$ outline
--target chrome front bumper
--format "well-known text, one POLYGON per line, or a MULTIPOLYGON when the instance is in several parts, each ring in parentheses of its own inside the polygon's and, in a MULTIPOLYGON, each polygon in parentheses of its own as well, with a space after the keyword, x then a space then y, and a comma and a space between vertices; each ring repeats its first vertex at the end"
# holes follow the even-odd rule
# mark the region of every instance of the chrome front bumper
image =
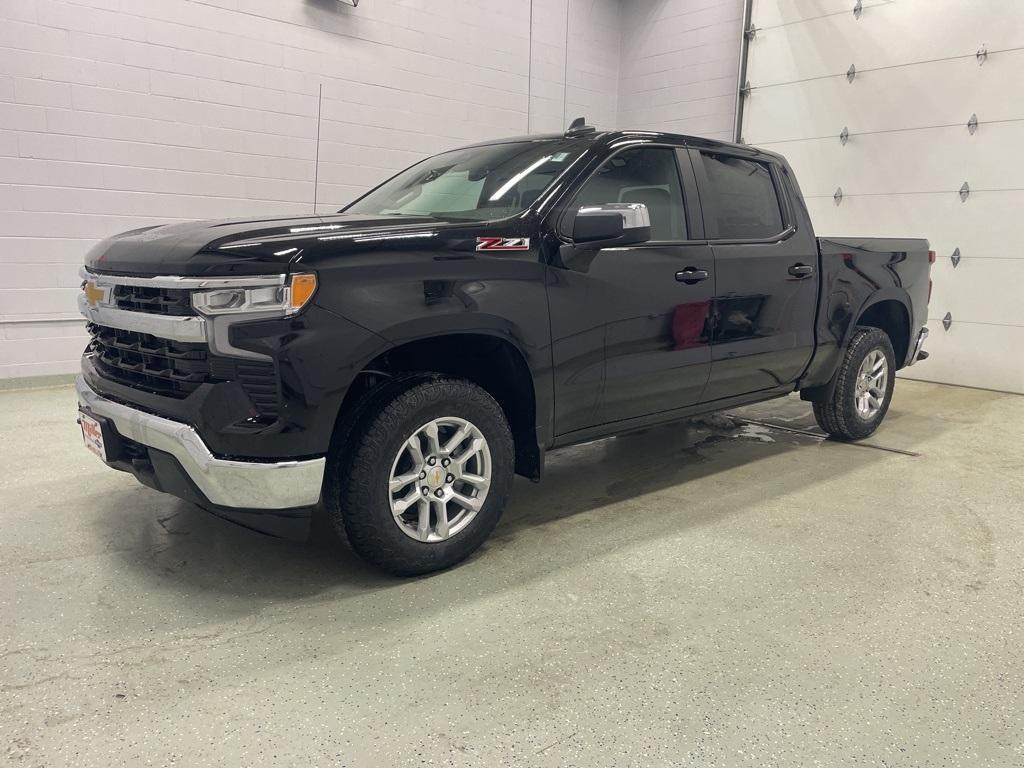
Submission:
POLYGON ((125 406, 102 397, 91 388, 81 375, 75 380, 79 403, 88 413, 107 418, 124 438, 172 455, 211 504, 227 508, 276 510, 312 506, 319 500, 326 462, 325 458, 270 463, 221 459, 211 453, 196 431, 190 426, 125 406))
POLYGON ((925 341, 929 334, 927 326, 920 329, 911 355, 906 366, 910 366, 917 362, 922 352, 925 341))

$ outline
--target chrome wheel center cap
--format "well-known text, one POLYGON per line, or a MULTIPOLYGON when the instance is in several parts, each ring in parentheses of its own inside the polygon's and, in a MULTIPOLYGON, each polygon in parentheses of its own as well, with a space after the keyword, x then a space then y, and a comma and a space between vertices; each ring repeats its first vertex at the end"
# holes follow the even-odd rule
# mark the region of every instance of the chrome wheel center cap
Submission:
POLYGON ((426 483, 431 490, 436 490, 444 485, 446 476, 446 472, 441 466, 436 466, 427 470, 425 479, 426 483))

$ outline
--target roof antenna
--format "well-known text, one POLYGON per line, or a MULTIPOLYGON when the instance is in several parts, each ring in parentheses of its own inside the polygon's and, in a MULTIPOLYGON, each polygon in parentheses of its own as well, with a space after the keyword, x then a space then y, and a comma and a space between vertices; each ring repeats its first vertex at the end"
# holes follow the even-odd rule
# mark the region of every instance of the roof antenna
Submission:
POLYGON ((586 124, 586 118, 581 116, 574 119, 565 133, 565 137, 579 136, 597 132, 595 128, 587 125, 586 124))

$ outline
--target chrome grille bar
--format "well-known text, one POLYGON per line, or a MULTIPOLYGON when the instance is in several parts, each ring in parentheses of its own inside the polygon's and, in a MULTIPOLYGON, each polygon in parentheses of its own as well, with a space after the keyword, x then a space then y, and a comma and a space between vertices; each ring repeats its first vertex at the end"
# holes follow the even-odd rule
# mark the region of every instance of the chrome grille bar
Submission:
POLYGON ((285 285, 286 274, 273 275, 226 277, 199 277, 163 276, 145 277, 112 275, 93 272, 83 267, 79 272, 84 281, 84 289, 78 299, 79 311, 87 320, 100 326, 142 333, 184 343, 206 343, 215 354, 232 357, 266 361, 270 356, 237 348, 231 345, 228 330, 231 325, 249 320, 270 319, 284 314, 253 313, 206 317, 200 314, 186 316, 154 313, 124 309, 117 306, 116 287, 123 286, 194 291, 198 290, 256 288, 285 285))
POLYGON ((286 275, 223 277, 218 278, 204 277, 160 276, 147 277, 114 275, 93 272, 83 267, 79 273, 83 280, 93 281, 99 288, 117 285, 158 288, 193 290, 222 288, 261 287, 285 284, 286 275))
POLYGON ((207 343, 206 319, 200 316, 179 316, 152 314, 120 309, 100 303, 94 306, 89 304, 85 293, 79 295, 78 302, 80 312, 89 321, 101 326, 142 333, 186 343, 207 343))

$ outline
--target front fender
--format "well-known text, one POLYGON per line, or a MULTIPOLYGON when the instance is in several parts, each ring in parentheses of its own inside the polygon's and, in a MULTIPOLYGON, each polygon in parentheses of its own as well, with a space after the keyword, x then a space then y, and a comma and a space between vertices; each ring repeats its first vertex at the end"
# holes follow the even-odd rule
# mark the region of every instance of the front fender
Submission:
POLYGON ((403 254, 403 258, 372 263, 359 259, 339 263, 338 268, 320 270, 321 287, 315 301, 372 333, 383 342, 377 353, 423 339, 458 334, 484 334, 505 340, 517 350, 525 362, 533 382, 539 443, 548 442, 553 418, 553 397, 551 371, 550 326, 543 267, 533 252, 512 255, 488 256, 457 254, 403 254))

